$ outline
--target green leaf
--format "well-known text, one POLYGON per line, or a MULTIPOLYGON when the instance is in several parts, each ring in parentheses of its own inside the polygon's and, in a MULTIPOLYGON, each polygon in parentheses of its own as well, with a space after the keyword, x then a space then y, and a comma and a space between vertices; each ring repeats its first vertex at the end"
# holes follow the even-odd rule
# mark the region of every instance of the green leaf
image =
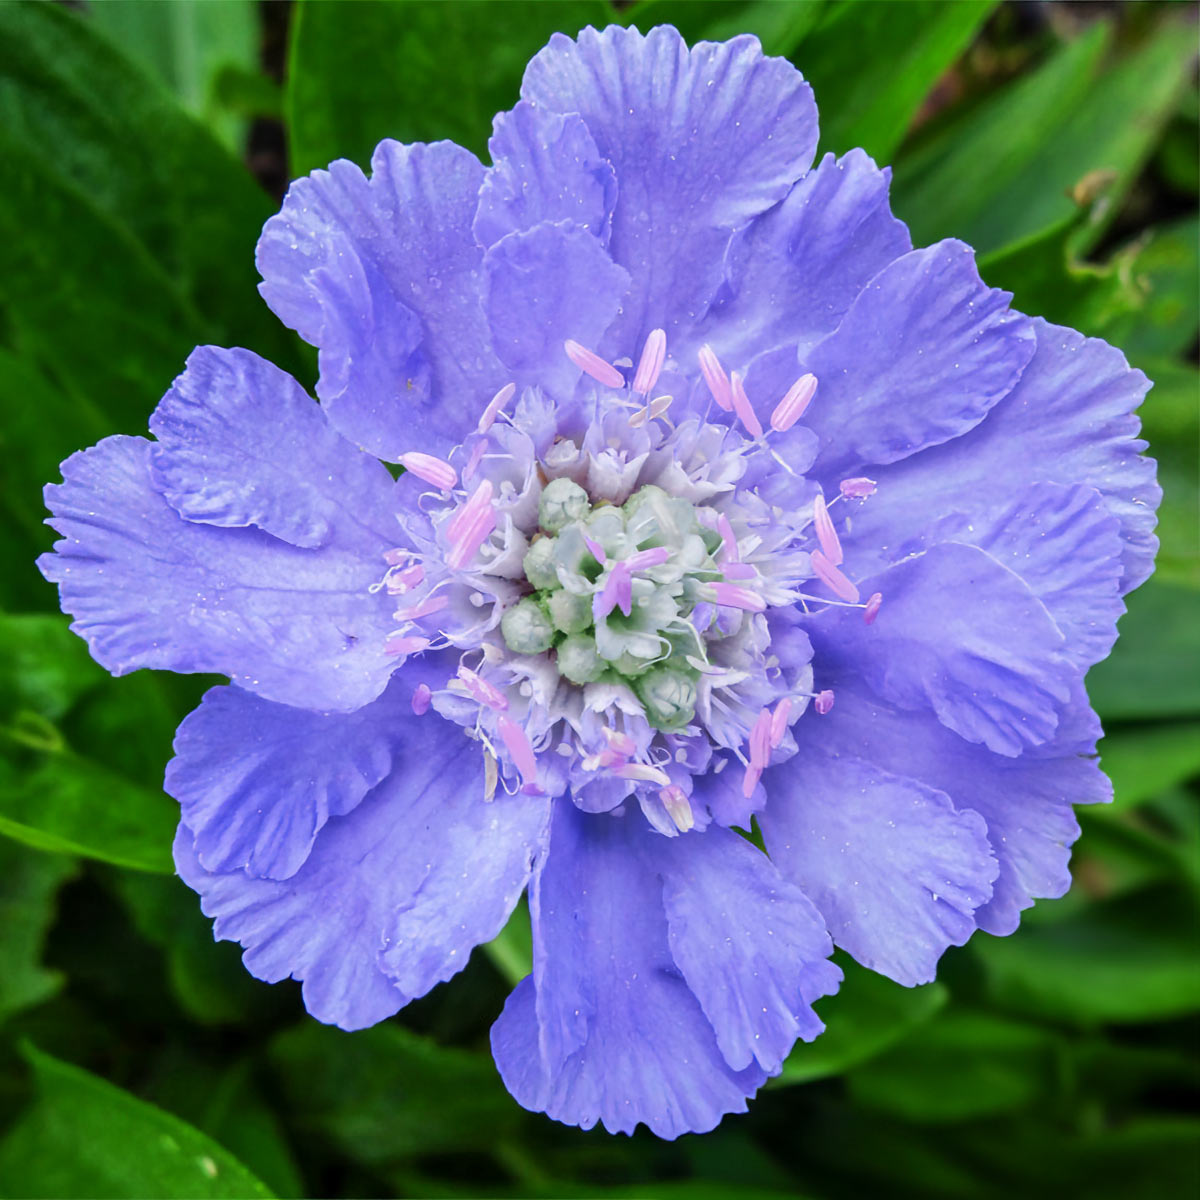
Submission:
POLYGON ((301 175, 343 156, 366 167, 376 144, 385 137, 407 142, 450 139, 481 154, 485 152, 493 115, 516 104, 523 67, 556 30, 573 34, 588 23, 602 28, 614 15, 606 0, 548 0, 534 5, 514 0, 460 0, 452 5, 424 0, 383 0, 354 7, 352 20, 343 6, 328 0, 301 0, 293 16, 286 103, 294 175, 301 175))
POLYGON ((1200 716, 1200 672, 1185 667, 1200 660, 1200 621, 1196 621, 1200 595, 1194 589, 1154 578, 1127 598, 1128 610, 1118 623, 1120 636, 1110 657, 1088 671, 1087 686, 1094 707, 1105 720, 1200 716))
POLYGON ((16 615, 0 614, 0 714, 11 719, 19 709, 28 708, 50 721, 60 720, 81 696, 107 679, 107 675, 90 657, 82 640, 70 632, 66 618, 29 614, 16 615))
POLYGON ((14 843, 0 840, 0 1023, 15 1012, 42 1002, 57 992, 63 981, 62 973, 41 966, 43 943, 54 916, 55 899, 59 888, 77 874, 78 864, 72 859, 30 853, 14 843))
POLYGON ((973 950, 986 969, 990 994, 998 1003, 1015 1011, 1081 1026, 1168 1019, 1200 1010, 1200 964, 1191 932, 1196 918, 1194 899, 1178 887, 1154 887, 1130 896, 1122 896, 1088 905, 1066 919, 1025 925, 1014 937, 974 940, 973 950))
POLYGON ((276 1038, 269 1055, 280 1075, 293 1109, 293 1119, 300 1128, 320 1132, 336 1142, 342 1153, 363 1164, 382 1165, 416 1154, 441 1153, 488 1146, 512 1128, 520 1113, 504 1089, 489 1056, 442 1047, 396 1024, 382 1024, 353 1034, 309 1022, 276 1038))
POLYGON ((911 1034, 945 1005, 949 994, 941 983, 933 983, 917 988, 906 988, 839 955, 845 978, 838 993, 817 1002, 816 1008, 827 1028, 813 1043, 798 1043, 785 1062, 776 1085, 804 1083, 842 1073, 874 1057, 911 1034))
POLYGON ((106 1200, 112 1198, 170 1197, 174 1199, 270 1197, 268 1189, 221 1146, 187 1124, 90 1073, 26 1046, 23 1053, 33 1068, 38 1091, 37 1102, 0 1144, 0 1191, 9 1197, 48 1198, 83 1196, 106 1200))
POLYGON ((1153 227, 1132 244, 1131 270, 1146 297, 1138 312, 1112 324, 1105 335, 1117 344, 1133 359, 1170 359, 1184 355, 1194 342, 1200 329, 1200 218, 1194 217, 1153 227))
POLYGON ((90 6, 89 19, 128 54, 161 80, 193 115, 202 119, 223 143, 237 153, 246 134, 245 124, 219 108, 217 86, 221 74, 231 68, 256 73, 259 35, 256 0, 133 0, 110 1, 90 6))
POLYGON ((1128 811, 1180 782, 1200 773, 1200 722, 1187 722, 1178 724, 1128 727, 1109 732, 1100 745, 1100 764, 1113 782, 1115 795, 1113 809, 1128 811))
POLYGON ((514 987, 532 972, 532 935, 527 902, 522 898, 500 935, 482 947, 495 968, 504 978, 509 985, 514 987))
POLYGON ((904 4, 871 2, 830 5, 818 27, 805 38, 795 61, 814 89, 821 120, 821 150, 841 153, 860 146, 882 164, 890 161, 927 94, 949 66, 964 51, 994 6, 996 0, 960 0, 949 5, 941 0, 910 0, 904 4))
POLYGON ((660 23, 674 26, 690 45, 702 40, 717 41, 748 33, 758 37, 767 55, 790 56, 821 18, 827 0, 792 0, 783 4, 776 0, 643 0, 621 11, 620 22, 646 32, 660 23))
POLYGON ((865 1106, 914 1121, 936 1123, 961 1121, 1008 1112, 1027 1106, 1041 1093, 1053 1092, 1056 1069, 1056 1038, 1043 1028, 983 1012, 956 1009, 943 1014, 892 1049, 850 1073, 846 1080, 853 1098, 865 1106))
POLYGON ((1108 71, 1101 69, 1111 39, 1109 26, 1096 22, 1087 32, 1062 46, 1037 70, 996 91, 897 162, 893 191, 894 210, 910 224, 915 243, 922 244, 947 236, 959 236, 984 254, 1052 227, 1071 217, 1080 181, 1107 180, 1107 205, 1080 241, 1093 245, 1158 139, 1186 83, 1186 63, 1191 52, 1189 36, 1173 21, 1165 21, 1151 39, 1108 71))

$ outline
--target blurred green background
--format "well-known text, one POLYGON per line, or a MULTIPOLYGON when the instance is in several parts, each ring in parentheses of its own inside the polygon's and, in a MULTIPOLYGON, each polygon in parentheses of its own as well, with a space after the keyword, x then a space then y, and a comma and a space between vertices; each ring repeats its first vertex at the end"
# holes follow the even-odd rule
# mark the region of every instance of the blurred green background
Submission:
POLYGON ((8 1196, 594 1196, 1192 1197, 1200 1193, 1200 956, 1196 937, 1200 876, 1200 556, 1197 545, 1197 11, 1187 4, 654 0, 615 8, 603 0, 255 3, 251 0, 111 0, 83 5, 0 3, 0 1123, 0 1194, 8 1196), (306 1019, 296 985, 253 982, 171 872, 174 805, 159 789, 174 727, 209 681, 144 674, 111 681, 70 634, 32 560, 50 544, 39 495, 65 455, 111 432, 139 432, 195 342, 249 346, 312 382, 315 356, 277 323, 255 293, 254 240, 290 178, 343 155, 365 164, 377 139, 456 139, 484 154, 492 113, 515 102, 522 64, 555 31, 614 21, 675 24, 691 39, 752 31, 814 83, 825 151, 861 146, 894 168, 894 207, 921 244, 953 234, 976 245, 985 279, 1014 291, 1018 307, 1112 340, 1157 383, 1142 414, 1166 489, 1159 574, 1132 599, 1116 652, 1089 677, 1117 802, 1085 813, 1071 894, 1030 912, 1020 933, 948 953, 939 983, 909 991, 848 964, 843 992, 818 1004, 830 1032, 798 1050, 745 1116, 672 1144, 568 1129, 522 1111, 505 1094, 487 1054, 487 1030, 529 952, 523 914, 455 980, 383 1026, 351 1036, 306 1019))

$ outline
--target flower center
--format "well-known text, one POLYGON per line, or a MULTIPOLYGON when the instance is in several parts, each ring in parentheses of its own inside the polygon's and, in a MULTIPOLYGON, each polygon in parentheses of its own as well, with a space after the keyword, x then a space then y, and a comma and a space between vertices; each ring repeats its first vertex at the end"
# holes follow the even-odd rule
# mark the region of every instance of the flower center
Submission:
MULTIPOLYGON (((789 728, 811 706, 828 712, 833 693, 813 691, 812 654, 799 622, 812 605, 856 605, 873 621, 879 598, 862 603, 843 566, 836 514, 802 473, 806 430, 788 434, 814 395, 816 380, 804 375, 777 404, 765 430, 737 373, 727 376, 707 346, 698 364, 718 412, 671 422, 671 395, 652 396, 666 362, 665 337, 654 331, 630 385, 615 367, 572 341, 566 353, 597 385, 574 404, 556 406, 535 389, 527 389, 508 413, 517 391, 510 383, 488 404, 475 431, 446 461, 419 453, 404 455, 401 486, 416 490, 403 523, 411 545, 391 552, 382 588, 402 598, 387 651, 398 656, 422 654, 447 667, 444 687, 419 689, 413 705, 457 722, 485 748, 490 786, 569 795, 589 811, 612 809, 634 795, 654 825, 672 835, 717 819, 744 824, 764 800, 760 780, 765 767, 796 752, 789 728)), ((870 480, 848 480, 832 503, 858 502, 874 491, 870 480)), ((675 371, 676 386, 692 386, 675 371)))

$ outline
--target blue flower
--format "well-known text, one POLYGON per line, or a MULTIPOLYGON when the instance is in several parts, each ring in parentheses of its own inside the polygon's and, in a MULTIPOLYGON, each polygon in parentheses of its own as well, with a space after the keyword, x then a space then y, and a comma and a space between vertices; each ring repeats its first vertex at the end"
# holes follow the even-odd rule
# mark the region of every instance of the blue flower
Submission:
POLYGON ((1133 415, 1148 382, 1108 345, 1021 315, 979 279, 970 248, 951 240, 918 250, 888 207, 889 176, 860 151, 812 165, 818 126, 811 90, 785 61, 764 57, 752 37, 687 49, 676 31, 611 29, 555 39, 529 63, 519 105, 496 118, 489 169, 454 144, 378 146, 369 176, 344 160, 295 183, 257 248, 263 295, 280 318, 319 349, 318 406, 292 378, 247 351, 199 347, 150 420, 154 440, 115 436, 69 459, 46 497, 62 540, 39 563, 97 659, 117 675, 144 667, 228 675, 180 726, 165 786, 181 802, 177 869, 259 979, 298 978, 312 1015, 351 1030, 382 1020, 464 967, 473 947, 498 935, 528 884, 534 971, 514 991, 492 1031, 496 1064, 519 1103, 570 1123, 669 1136, 710 1129, 778 1070, 794 1042, 822 1031, 811 1004, 838 987, 831 944, 908 986, 933 979, 939 955, 980 929, 1006 935, 1033 900, 1065 891, 1074 804, 1108 799, 1082 675, 1112 647, 1123 595, 1150 573, 1157 488, 1133 415), (737 832, 757 820, 765 850, 737 832))

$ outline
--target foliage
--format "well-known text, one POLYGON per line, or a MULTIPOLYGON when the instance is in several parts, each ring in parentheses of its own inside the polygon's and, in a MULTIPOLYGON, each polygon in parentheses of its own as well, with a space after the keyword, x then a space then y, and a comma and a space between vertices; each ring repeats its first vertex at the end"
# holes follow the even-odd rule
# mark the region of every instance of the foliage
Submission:
POLYGON ((0 4, 0 352, 0 555, 0 1196, 508 1195, 803 1196, 1179 1196, 1195 1194, 1200 1126, 1188 1113, 1200 1088, 1200 978, 1195 931, 1200 899, 1200 824, 1194 780, 1200 768, 1200 567, 1196 523, 1198 260, 1194 13, 1157 2, 1099 14, 1090 6, 843 0, 647 0, 615 10, 604 0, 382 0, 366 6, 302 0, 293 7, 281 82, 259 68, 257 47, 280 41, 287 7, 234 0, 167 5, 108 1, 80 14, 52 4, 0 4), (919 243, 957 235, 978 246, 985 279, 1014 291, 1017 306, 1113 341, 1156 382, 1143 414, 1165 484, 1160 575, 1132 598, 1116 651, 1088 680, 1109 734, 1100 749, 1117 788, 1113 806, 1085 813, 1070 895, 1038 906, 1010 939, 979 938, 946 958, 941 982, 910 992, 849 964, 843 992, 818 1004, 830 1032, 796 1052, 748 1116, 672 1145, 561 1128, 516 1109, 492 1071, 486 1029, 529 956, 525 911, 462 975, 385 1026, 355 1035, 321 1028, 303 1015, 294 985, 252 982, 169 871, 173 806, 159 788, 174 726, 204 690, 202 680, 107 678, 70 634, 31 561, 49 543, 37 492, 66 454, 110 432, 136 432, 196 341, 246 345, 312 380, 312 356, 273 320, 255 292, 253 242, 274 205, 240 160, 250 118, 283 114, 295 174, 344 155, 364 164, 378 138, 456 139, 484 153, 492 114, 514 101, 522 63, 552 32, 610 20, 676 23, 690 39, 752 31, 811 78, 823 116, 823 151, 860 146, 895 166, 895 205, 919 243))

